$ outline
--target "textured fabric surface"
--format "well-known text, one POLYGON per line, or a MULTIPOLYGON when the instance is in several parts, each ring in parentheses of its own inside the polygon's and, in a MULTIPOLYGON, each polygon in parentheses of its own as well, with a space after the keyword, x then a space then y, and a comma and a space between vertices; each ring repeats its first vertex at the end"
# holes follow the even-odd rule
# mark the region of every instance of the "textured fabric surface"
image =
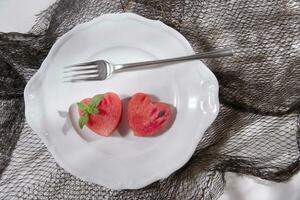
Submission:
POLYGON ((252 175, 265 179, 280 182, 289 180, 300 168, 299 153, 300 72, 300 3, 296 0, 280 0, 276 1, 258 0, 213 1, 147 0, 118 1, 114 0, 78 0, 74 1, 60 0, 39 15, 36 24, 28 34, 12 33, 0 33, 0 195, 0 199, 133 199, 217 199, 222 193, 225 184, 224 173, 228 171, 252 175), (235 56, 231 58, 223 58, 204 61, 216 75, 219 81, 221 106, 220 113, 213 125, 207 130, 194 155, 186 165, 166 179, 154 183, 142 189, 116 191, 83 181, 71 175, 58 166, 40 139, 30 128, 24 118, 24 110, 23 91, 26 83, 39 67, 56 39, 78 24, 88 21, 105 13, 119 13, 121 12, 133 12, 151 19, 159 19, 180 32, 189 40, 196 52, 229 46, 235 48, 235 56))

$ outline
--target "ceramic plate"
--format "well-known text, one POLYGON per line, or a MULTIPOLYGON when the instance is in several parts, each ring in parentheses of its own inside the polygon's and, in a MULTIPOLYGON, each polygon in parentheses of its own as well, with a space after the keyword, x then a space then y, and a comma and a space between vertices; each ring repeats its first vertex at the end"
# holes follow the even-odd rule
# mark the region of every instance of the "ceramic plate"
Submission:
POLYGON ((112 189, 135 189, 143 187, 160 179, 165 178, 181 167, 189 160, 205 131, 216 117, 219 109, 218 92, 218 83, 212 72, 200 61, 192 61, 169 65, 157 68, 125 72, 112 75, 110 79, 100 82, 88 82, 66 83, 63 79, 63 66, 98 59, 104 59, 114 63, 121 63, 142 61, 194 54, 193 49, 185 38, 178 32, 159 21, 150 20, 134 14, 126 13, 122 14, 109 14, 103 15, 89 22, 77 26, 57 40, 41 67, 28 83, 25 89, 25 112, 27 121, 32 128, 42 139, 58 164, 67 171, 83 180, 99 184, 112 189), (154 137, 135 137, 129 129, 126 120, 126 107, 129 97, 137 92, 144 92, 159 100, 173 105, 176 109, 177 114, 173 125, 164 134, 154 137), (78 118, 76 109, 69 106, 84 98, 109 91, 118 93, 123 100, 123 115, 121 123, 116 132, 110 137, 98 136, 85 128, 80 132, 77 127, 77 123, 71 123, 78 118))

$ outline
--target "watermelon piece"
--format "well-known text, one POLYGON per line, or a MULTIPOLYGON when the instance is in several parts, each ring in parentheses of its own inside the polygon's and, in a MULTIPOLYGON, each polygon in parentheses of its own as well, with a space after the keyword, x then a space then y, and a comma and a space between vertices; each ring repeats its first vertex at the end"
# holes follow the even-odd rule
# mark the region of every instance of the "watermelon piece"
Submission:
POLYGON ((149 96, 143 93, 135 93, 130 100, 128 106, 128 117, 129 127, 132 129, 135 136, 152 136, 163 132, 170 124, 172 112, 171 106, 165 103, 159 102, 152 102, 149 96))
MULTIPOLYGON (((114 93, 110 92, 104 94, 102 99, 96 108, 98 109, 98 113, 94 114, 89 114, 87 123, 85 125, 94 132, 100 135, 104 136, 108 136, 112 134, 117 127, 120 121, 122 112, 122 106, 121 101, 118 95, 114 93)), ((91 100, 91 98, 85 98, 80 102, 86 105, 88 105, 91 100)), ((82 116, 84 111, 80 110, 79 111, 80 116, 82 116)))

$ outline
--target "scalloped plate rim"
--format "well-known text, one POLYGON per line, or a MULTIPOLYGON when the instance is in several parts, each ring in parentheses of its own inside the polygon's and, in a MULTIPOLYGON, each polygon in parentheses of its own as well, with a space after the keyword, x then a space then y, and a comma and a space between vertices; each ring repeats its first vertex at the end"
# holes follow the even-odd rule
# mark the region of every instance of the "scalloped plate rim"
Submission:
MULTIPOLYGON (((133 13, 112 13, 108 14, 104 14, 100 16, 95 18, 90 21, 77 25, 59 38, 54 44, 51 49, 49 53, 39 69, 31 78, 28 82, 26 86, 24 91, 25 111, 25 116, 27 121, 29 125, 37 135, 39 135, 42 140, 46 145, 52 155, 55 159, 58 164, 67 171, 76 176, 76 171, 70 167, 64 164, 60 157, 55 154, 55 149, 53 149, 51 145, 45 137, 45 131, 44 133, 35 126, 34 123, 29 115, 28 107, 25 105, 28 105, 28 99, 31 93, 31 87, 37 82, 39 82, 41 77, 53 54, 64 41, 73 34, 75 34, 80 31, 90 26, 108 18, 113 18, 121 16, 124 17, 135 18, 141 21, 146 23, 150 22, 171 32, 179 39, 184 42, 187 47, 192 48, 188 41, 178 32, 165 24, 161 21, 148 19, 133 13)), ((138 189, 146 186, 158 180, 166 178, 187 163, 196 149, 197 146, 203 136, 204 131, 201 136, 195 134, 195 136, 200 136, 195 139, 193 144, 190 147, 189 154, 185 156, 186 157, 178 162, 177 161, 177 165, 173 167, 173 170, 166 172, 162 175, 154 176, 150 179, 141 183, 130 183, 119 185, 99 181, 97 184, 113 189, 117 190, 126 189, 138 189)), ((207 125, 206 129, 210 126, 217 116, 219 111, 218 90, 218 82, 216 78, 213 73, 209 70, 211 77, 214 82, 216 87, 215 92, 216 107, 217 109, 213 116, 207 125)), ((78 177, 81 179, 90 182, 95 182, 86 177, 78 177)))

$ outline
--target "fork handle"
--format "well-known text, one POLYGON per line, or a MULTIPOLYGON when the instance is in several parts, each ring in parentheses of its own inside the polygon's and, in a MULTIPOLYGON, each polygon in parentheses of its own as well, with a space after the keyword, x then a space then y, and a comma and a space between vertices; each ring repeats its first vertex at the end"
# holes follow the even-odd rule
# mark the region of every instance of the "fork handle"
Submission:
POLYGON ((207 52, 186 56, 172 58, 156 60, 152 61, 148 61, 131 63, 124 64, 118 65, 117 70, 123 70, 133 68, 143 67, 153 65, 168 63, 176 62, 180 62, 184 61, 201 59, 210 58, 216 58, 228 56, 233 56, 233 50, 230 48, 222 48, 224 49, 219 49, 207 52))

